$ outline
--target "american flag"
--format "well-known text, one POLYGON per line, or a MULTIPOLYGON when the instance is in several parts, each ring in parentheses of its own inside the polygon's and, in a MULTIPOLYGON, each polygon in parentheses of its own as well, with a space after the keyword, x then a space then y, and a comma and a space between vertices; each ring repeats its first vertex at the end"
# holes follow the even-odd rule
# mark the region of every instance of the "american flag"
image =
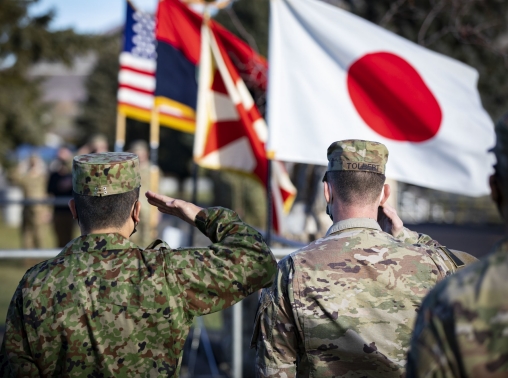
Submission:
POLYGON ((144 121, 150 121, 154 99, 155 83, 156 59, 155 20, 153 16, 149 14, 135 10, 131 3, 127 1, 127 14, 124 32, 124 41, 123 50, 120 55, 119 87, 117 96, 118 102, 118 111, 124 114, 128 117, 138 119, 144 121))

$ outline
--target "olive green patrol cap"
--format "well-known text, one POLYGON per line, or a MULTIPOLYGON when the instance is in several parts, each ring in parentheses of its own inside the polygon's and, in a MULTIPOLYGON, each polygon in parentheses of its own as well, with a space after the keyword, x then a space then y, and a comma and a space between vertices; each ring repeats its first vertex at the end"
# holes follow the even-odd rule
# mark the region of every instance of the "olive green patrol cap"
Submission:
POLYGON ((328 147, 327 156, 329 162, 327 171, 366 171, 381 174, 385 174, 385 168, 388 158, 388 151, 385 145, 376 142, 352 139, 334 142, 328 147))
POLYGON ((128 192, 140 187, 141 180, 139 170, 139 161, 138 156, 132 153, 122 152, 110 152, 106 153, 98 153, 74 156, 72 173, 73 181, 73 190, 76 194, 91 196, 103 196, 119 194, 128 192))

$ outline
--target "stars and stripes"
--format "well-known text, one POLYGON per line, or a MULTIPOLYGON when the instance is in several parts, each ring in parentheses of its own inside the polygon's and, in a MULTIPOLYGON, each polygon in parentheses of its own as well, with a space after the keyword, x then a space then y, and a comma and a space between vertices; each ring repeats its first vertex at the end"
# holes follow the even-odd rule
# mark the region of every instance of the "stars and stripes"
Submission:
POLYGON ((156 54, 155 33, 154 35, 155 21, 153 15, 135 10, 131 3, 127 1, 127 10, 125 27, 124 32, 124 43, 123 50, 120 55, 119 87, 117 96, 118 100, 118 110, 127 116, 149 122, 151 117, 151 111, 153 106, 155 86, 156 54))

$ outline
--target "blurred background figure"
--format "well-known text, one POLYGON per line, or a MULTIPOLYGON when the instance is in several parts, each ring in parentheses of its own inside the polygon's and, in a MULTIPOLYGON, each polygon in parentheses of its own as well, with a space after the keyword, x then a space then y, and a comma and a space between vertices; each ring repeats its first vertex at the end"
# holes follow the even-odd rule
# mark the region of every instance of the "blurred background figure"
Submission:
MULTIPOLYGON (((53 196, 57 200, 72 197, 72 162, 73 154, 70 148, 66 146, 61 146, 57 153, 56 159, 51 163, 50 168, 51 173, 49 179, 47 189, 48 194, 53 196)), ((59 202, 54 205, 53 212, 53 223, 54 231, 57 237, 57 247, 64 247, 69 241, 73 239, 73 231, 75 224, 67 204, 64 200, 63 204, 59 202)))
POLYGON ((146 247, 157 237, 156 230, 151 227, 150 217, 151 211, 150 206, 144 194, 146 191, 151 189, 150 163, 149 158, 149 150, 147 142, 143 140, 137 140, 132 142, 128 151, 138 155, 140 164, 141 188, 139 199, 141 206, 140 221, 137 227, 137 232, 131 238, 134 243, 142 247, 146 247))
POLYGON ((89 139, 87 143, 78 150, 77 155, 95 153, 103 153, 109 151, 108 145, 108 141, 107 137, 103 134, 95 134, 89 139))
MULTIPOLYGON (((32 154, 26 161, 22 161, 18 166, 15 171, 12 178, 13 183, 21 188, 23 192, 25 200, 44 200, 47 196, 46 188, 47 182, 47 172, 45 164, 38 155, 32 154)), ((23 209, 22 232, 22 247, 26 249, 38 248, 42 248, 43 234, 43 226, 50 216, 47 206, 42 204, 26 204, 23 209)))

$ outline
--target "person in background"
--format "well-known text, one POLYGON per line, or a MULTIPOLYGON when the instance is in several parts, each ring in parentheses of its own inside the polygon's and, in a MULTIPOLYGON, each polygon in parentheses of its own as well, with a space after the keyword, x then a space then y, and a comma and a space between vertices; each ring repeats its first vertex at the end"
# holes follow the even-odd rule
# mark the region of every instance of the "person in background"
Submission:
POLYGON ((108 152, 108 141, 106 136, 102 134, 95 134, 89 138, 88 142, 79 149, 77 154, 80 155, 84 154, 97 153, 103 153, 108 152))
POLYGON ((138 157, 131 153, 101 153, 76 156, 73 162, 73 198, 69 204, 73 217, 79 221, 81 236, 69 242, 56 257, 40 263, 28 270, 15 291, 7 314, 5 335, 0 350, 0 377, 171 377, 179 375, 184 344, 195 317, 222 310, 233 305, 261 288, 270 286, 276 271, 276 260, 258 231, 241 221, 236 212, 223 208, 203 208, 185 201, 147 192, 148 202, 164 213, 175 216, 198 228, 213 243, 209 247, 172 249, 164 242, 157 240, 144 250, 129 240, 140 220, 139 190, 141 182, 138 157))
POLYGON ((382 143, 359 140, 343 140, 331 144, 327 152, 329 164, 323 180, 327 211, 334 223, 324 237, 279 261, 279 271, 271 288, 262 291, 251 345, 257 349, 256 370, 258 377, 361 377, 398 378, 403 375, 412 327, 418 306, 430 288, 458 268, 446 250, 438 250, 430 245, 418 244, 417 234, 404 229, 402 222, 393 209, 385 206, 391 190, 385 182, 385 168, 389 152, 382 143), (384 225, 383 230, 378 220, 384 225))
MULTIPOLYGON (((18 186, 22 189, 25 200, 34 201, 43 200, 47 198, 47 172, 45 164, 37 154, 32 154, 27 160, 20 163, 11 178, 14 184, 18 186)), ((35 204, 26 204, 23 208, 22 235, 22 247, 25 249, 42 248, 44 237, 44 225, 49 219, 50 213, 47 205, 34 203, 35 204)))
MULTIPOLYGON (((133 235, 132 240, 139 245, 146 247, 157 235, 157 229, 152 227, 151 216, 151 210, 146 197, 141 195, 140 200, 142 205, 142 209, 140 216, 140 223, 138 227, 137 233, 133 235)), ((141 186, 142 190, 152 190, 151 185, 151 165, 149 159, 149 153, 148 144, 142 140, 136 140, 130 146, 129 151, 137 155, 139 159, 140 165, 141 186)))
MULTIPOLYGON (((418 314, 408 357, 407 377, 508 377, 508 236, 495 245, 490 254, 479 262, 465 269, 436 286, 426 297, 418 314)), ((496 125, 497 142, 493 150, 497 159, 494 174, 490 177, 491 195, 504 221, 508 226, 508 113, 496 125)))
MULTIPOLYGON (((50 167, 52 171, 49 177, 47 190, 48 194, 53 196, 56 200, 60 200, 72 197, 73 192, 72 187, 72 162, 73 154, 69 147, 65 146, 61 146, 58 150, 56 159, 52 163, 50 167)), ((59 203, 53 206, 53 225, 54 231, 57 237, 57 247, 63 247, 72 239, 75 222, 73 221, 71 212, 69 210, 67 203, 59 203)))

